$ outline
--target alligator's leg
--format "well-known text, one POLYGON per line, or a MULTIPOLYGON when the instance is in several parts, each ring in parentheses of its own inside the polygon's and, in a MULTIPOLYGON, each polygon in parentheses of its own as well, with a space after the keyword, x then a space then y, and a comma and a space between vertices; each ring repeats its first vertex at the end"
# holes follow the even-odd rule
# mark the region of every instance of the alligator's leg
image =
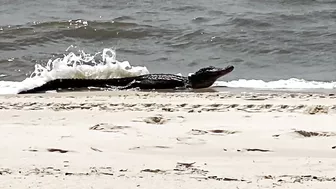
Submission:
POLYGON ((125 90, 134 88, 139 87, 140 81, 133 80, 133 81, 126 85, 127 86, 117 87, 117 89, 121 90, 125 90))

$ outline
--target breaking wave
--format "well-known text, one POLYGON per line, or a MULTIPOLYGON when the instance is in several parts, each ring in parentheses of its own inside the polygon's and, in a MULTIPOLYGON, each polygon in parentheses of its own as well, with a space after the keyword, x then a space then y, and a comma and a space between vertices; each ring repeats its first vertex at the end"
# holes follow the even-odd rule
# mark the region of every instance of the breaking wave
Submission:
POLYGON ((133 66, 127 61, 123 61, 121 62, 116 59, 116 54, 114 50, 107 48, 100 52, 93 55, 87 54, 83 51, 79 51, 78 55, 77 53, 71 52, 66 55, 62 58, 57 58, 53 60, 49 60, 45 66, 38 64, 35 65, 35 69, 31 75, 27 78, 21 82, 7 81, 0 81, 0 94, 16 94, 22 91, 40 86, 49 81, 56 79, 74 78, 81 79, 87 78, 88 79, 98 79, 119 78, 123 77, 136 76, 149 73, 146 67, 140 66, 133 66))
POLYGON ((336 89, 336 82, 332 82, 312 81, 307 81, 303 79, 292 78, 285 80, 268 81, 258 80, 250 80, 242 79, 230 81, 218 81, 213 85, 219 87, 241 88, 263 89, 270 90, 277 90, 279 89, 284 90, 288 89, 289 90, 293 90, 326 89, 336 89))

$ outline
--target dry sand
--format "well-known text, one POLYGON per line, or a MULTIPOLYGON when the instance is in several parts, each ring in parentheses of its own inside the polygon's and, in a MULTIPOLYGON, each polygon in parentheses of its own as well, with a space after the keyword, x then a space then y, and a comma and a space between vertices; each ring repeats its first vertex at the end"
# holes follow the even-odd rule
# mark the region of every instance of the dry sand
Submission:
POLYGON ((0 188, 81 188, 142 188, 147 189, 156 188, 232 188, 236 189, 271 188, 304 188, 323 189, 336 187, 336 96, 324 94, 271 93, 144 93, 130 92, 89 92, 4 96, 0 96, 0 188))

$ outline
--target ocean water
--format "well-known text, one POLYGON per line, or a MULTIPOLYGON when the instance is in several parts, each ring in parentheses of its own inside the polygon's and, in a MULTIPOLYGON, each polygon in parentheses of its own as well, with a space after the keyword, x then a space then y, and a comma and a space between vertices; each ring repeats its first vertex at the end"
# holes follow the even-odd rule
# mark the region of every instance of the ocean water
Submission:
POLYGON ((230 88, 263 89, 313 90, 317 89, 332 90, 336 89, 336 7, 336 0, 209 0, 205 1, 195 0, 133 0, 129 1, 113 0, 56 0, 52 1, 38 0, 1 0, 0 5, 0 93, 13 93, 36 86, 55 78, 80 78, 84 77, 101 78, 119 77, 149 73, 177 73, 185 75, 196 71, 200 68, 210 65, 224 67, 230 64, 235 66, 235 70, 215 83, 215 86, 225 86, 230 88))

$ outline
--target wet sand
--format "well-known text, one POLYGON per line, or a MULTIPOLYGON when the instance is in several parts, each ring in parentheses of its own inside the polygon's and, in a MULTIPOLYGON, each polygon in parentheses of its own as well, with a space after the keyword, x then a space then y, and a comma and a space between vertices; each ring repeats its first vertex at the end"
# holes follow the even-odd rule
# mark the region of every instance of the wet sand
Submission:
POLYGON ((126 91, 121 92, 72 92, 68 93, 0 96, 1 129, 0 136, 2 140, 0 147, 0 188, 158 188, 315 188, 334 188, 336 181, 335 167, 336 163, 336 96, 331 94, 313 93, 238 92, 170 93, 155 93, 126 91))

